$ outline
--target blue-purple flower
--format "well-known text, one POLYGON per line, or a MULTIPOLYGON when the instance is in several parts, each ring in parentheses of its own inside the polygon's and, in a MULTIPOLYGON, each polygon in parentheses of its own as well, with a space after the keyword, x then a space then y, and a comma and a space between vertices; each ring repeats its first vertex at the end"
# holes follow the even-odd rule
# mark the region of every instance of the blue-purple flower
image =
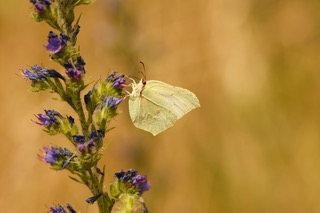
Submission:
POLYGON ((139 188, 140 194, 141 194, 146 191, 150 189, 151 187, 151 185, 147 182, 147 178, 146 176, 138 175, 132 178, 132 183, 137 186, 138 190, 139 188))
POLYGON ((64 80, 64 78, 60 73, 53 69, 47 69, 47 68, 36 65, 34 65, 30 68, 35 71, 35 73, 40 77, 46 78, 45 77, 59 78, 63 80, 64 80))
POLYGON ((86 145, 85 144, 86 140, 85 136, 81 135, 72 135, 73 139, 78 145, 77 147, 79 151, 83 152, 87 149, 85 148, 91 149, 96 146, 95 142, 102 139, 103 138, 105 133, 104 130, 92 130, 88 135, 89 139, 90 139, 86 145))
POLYGON ((106 81, 109 82, 114 80, 117 72, 116 71, 112 72, 107 78, 106 81))
POLYGON ((66 45, 66 43, 69 39, 70 40, 69 36, 62 34, 60 34, 60 37, 56 34, 51 31, 50 30, 48 37, 48 43, 46 47, 47 51, 48 51, 53 54, 57 53, 63 50, 63 49, 66 45))
POLYGON ((77 80, 81 80, 84 75, 85 71, 84 65, 86 64, 81 56, 79 56, 78 55, 77 60, 74 64, 70 63, 63 64, 67 71, 66 72, 69 78, 77 80))
MULTIPOLYGON (((64 209, 59 203, 57 207, 51 207, 48 209, 52 212, 50 213, 67 213, 65 209, 64 209)), ((73 207, 69 204, 67 204, 66 208, 69 210, 68 213, 76 213, 76 212, 73 207)))
POLYGON ((49 116, 43 114, 39 114, 34 116, 38 117, 37 118, 38 120, 39 121, 35 123, 38 124, 42 126, 48 126, 53 124, 54 123, 56 122, 49 117, 49 116))
POLYGON ((83 144, 87 141, 86 140, 85 136, 81 135, 73 135, 72 138, 73 136, 73 140, 79 144, 83 144))
POLYGON ((126 77, 124 76, 126 75, 122 74, 117 77, 115 77, 117 72, 113 72, 107 77, 106 81, 109 82, 113 82, 113 87, 116 88, 123 88, 127 85, 125 85, 126 81, 124 78, 126 77))
POLYGON ((115 177, 124 182, 128 184, 128 187, 130 187, 133 185, 137 187, 137 189, 139 192, 141 194, 151 188, 151 185, 147 182, 147 178, 146 176, 138 175, 138 171, 136 170, 130 169, 126 171, 121 170, 120 172, 114 174, 114 178, 115 177))
POLYGON ((46 77, 45 79, 41 79, 37 74, 27 69, 23 70, 22 69, 21 73, 24 77, 28 79, 33 81, 37 81, 46 80, 46 77))
POLYGON ((85 152, 86 148, 87 147, 83 144, 79 144, 78 143, 77 148, 80 152, 85 152))
POLYGON ((60 161, 61 160, 71 157, 73 155, 71 151, 66 148, 56 147, 43 147, 43 148, 46 152, 44 156, 39 158, 43 160, 47 163, 55 163, 60 161))
POLYGON ((100 140, 104 137, 105 133, 104 130, 100 130, 101 129, 97 130, 94 130, 88 134, 89 139, 94 142, 100 140))
POLYGON ((107 96, 103 99, 102 98, 102 103, 108 108, 114 108, 118 106, 123 100, 123 98, 119 98, 109 95, 107 96))
POLYGON ((124 88, 125 86, 125 84, 126 80, 124 79, 125 75, 121 74, 123 75, 121 75, 114 79, 113 83, 113 87, 116 88, 124 88))
POLYGON ((138 173, 138 171, 136 170, 130 169, 126 171, 121 170, 121 171, 114 174, 114 177, 119 178, 117 179, 122 180, 126 182, 131 181, 133 177, 135 177, 138 173))
POLYGON ((94 131, 90 132, 88 136, 90 140, 89 141, 87 145, 88 148, 91 149, 95 146, 96 146, 95 142, 101 140, 104 136, 105 133, 104 130, 92 130, 94 131))
POLYGON ((55 149, 50 148, 46 147, 43 147, 43 148, 46 152, 45 156, 43 157, 45 158, 43 158, 46 163, 53 163, 58 162, 58 160, 60 157, 59 153, 56 152, 55 149))
POLYGON ((45 110, 45 113, 47 114, 39 114, 35 116, 38 118, 38 122, 34 122, 42 126, 49 126, 55 123, 58 123, 58 121, 56 117, 56 116, 60 118, 63 118, 63 116, 59 113, 53 110, 45 110))
POLYGON ((84 152, 86 149, 86 145, 84 144, 86 141, 86 140, 85 136, 81 135, 74 135, 72 136, 74 141, 78 144, 77 147, 80 152, 84 152))
POLYGON ((34 65, 30 68, 34 71, 31 71, 27 69, 21 71, 22 75, 26 78, 33 81, 43 81, 47 80, 47 77, 58 78, 63 79, 64 81, 64 77, 59 73, 53 69, 47 69, 47 68, 36 65, 34 65))
POLYGON ((83 71, 85 74, 85 70, 84 65, 86 65, 86 64, 82 57, 80 56, 78 56, 76 62, 74 64, 77 70, 83 71))
POLYGON ((44 12, 47 8, 48 7, 52 4, 51 3, 49 0, 30 0, 30 1, 34 6, 36 10, 40 13, 44 12))

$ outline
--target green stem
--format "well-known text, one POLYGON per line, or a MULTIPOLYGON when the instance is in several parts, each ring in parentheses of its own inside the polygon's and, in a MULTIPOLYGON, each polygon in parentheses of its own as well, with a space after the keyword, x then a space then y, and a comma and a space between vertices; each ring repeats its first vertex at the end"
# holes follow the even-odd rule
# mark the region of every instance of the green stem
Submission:
POLYGON ((90 184, 87 185, 91 191, 93 195, 97 195, 101 193, 103 193, 102 196, 97 200, 98 207, 99 209, 99 213, 110 213, 112 209, 114 203, 110 199, 107 193, 104 193, 103 192, 103 182, 101 185, 99 179, 96 172, 92 172, 92 170, 96 171, 96 166, 95 166, 90 169, 88 169, 88 172, 90 176, 90 184))
POLYGON ((61 4, 61 0, 57 0, 56 2, 57 6, 57 20, 60 22, 58 23, 60 28, 61 32, 62 33, 66 35, 69 35, 69 33, 71 30, 71 26, 69 26, 67 25, 66 16, 65 18, 66 14, 62 11, 64 11, 62 7, 63 7, 63 1, 61 4))
POLYGON ((73 90, 73 105, 75 106, 75 110, 79 117, 80 123, 81 123, 82 131, 83 135, 87 137, 89 133, 89 126, 86 120, 84 112, 80 95, 80 91, 78 90, 73 90))

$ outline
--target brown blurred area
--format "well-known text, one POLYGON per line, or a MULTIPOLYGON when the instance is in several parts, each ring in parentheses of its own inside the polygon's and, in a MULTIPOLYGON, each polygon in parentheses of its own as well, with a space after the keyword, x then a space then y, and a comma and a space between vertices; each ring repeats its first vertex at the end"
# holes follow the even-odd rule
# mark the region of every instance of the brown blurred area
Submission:
MULTIPOLYGON (((106 190, 114 172, 124 169, 134 168, 147 175, 153 188, 143 195, 151 213, 168 213, 179 212, 190 213, 201 212, 205 213, 320 212, 320 64, 320 36, 320 2, 297 0, 227 0, 171 1, 97 0, 94 4, 77 8, 77 14, 82 13, 80 34, 78 40, 83 58, 87 63, 86 70, 91 79, 105 78, 112 70, 138 77, 139 61, 146 63, 147 79, 155 79, 191 90, 198 96, 201 106, 178 121, 175 126, 155 137, 150 134, 134 128, 130 120, 126 101, 120 108, 123 113, 111 124, 117 127, 105 138, 112 141, 101 163, 107 167, 106 190)), ((63 103, 52 100, 53 94, 30 92, 30 84, 20 76, 19 70, 35 64, 64 71, 49 59, 44 47, 49 29, 45 23, 34 23, 30 16, 31 6, 28 0, 0 0, 0 62, 1 66, 0 91, 0 136, 1 142, 0 157, 0 200, 1 212, 46 212, 50 205, 69 203, 83 213, 97 212, 95 205, 87 205, 84 200, 91 196, 85 187, 69 179, 66 171, 54 172, 36 158, 43 146, 57 145, 71 147, 63 136, 49 136, 33 123, 33 114, 42 113, 44 109, 54 109, 64 114, 72 115, 71 109, 63 103)))

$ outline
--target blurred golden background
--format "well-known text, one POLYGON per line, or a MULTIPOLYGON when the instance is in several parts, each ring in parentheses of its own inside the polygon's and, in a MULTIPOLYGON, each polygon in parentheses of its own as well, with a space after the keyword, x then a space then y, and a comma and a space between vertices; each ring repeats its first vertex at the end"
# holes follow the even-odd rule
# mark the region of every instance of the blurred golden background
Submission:
MULTIPOLYGON (((110 133, 105 140, 113 140, 101 163, 106 164, 107 170, 106 188, 112 180, 112 174, 122 169, 134 168, 147 175, 153 188, 143 195, 151 213, 166 213, 181 212, 185 213, 294 212, 320 212, 320 64, 320 36, 320 2, 297 0, 203 0, 195 1, 97 0, 94 4, 77 8, 77 14, 82 13, 80 34, 78 40, 83 58, 87 63, 86 70, 91 79, 105 78, 111 70, 130 75, 136 75, 141 68, 139 61, 146 63, 147 79, 155 79, 191 90, 198 96, 201 106, 178 121, 175 126, 155 137, 150 134, 134 128, 130 120, 126 101, 121 106, 121 114, 113 123, 117 128, 110 133)), ((50 60, 45 48, 49 27, 44 23, 34 23, 31 17, 31 5, 28 0, 0 0, 0 62, 1 66, 0 91, 1 102, 0 197, 1 212, 47 212, 49 205, 69 203, 83 213, 97 212, 95 205, 87 205, 84 200, 91 196, 85 187, 68 179, 66 171, 54 172, 36 158, 43 146, 57 145, 71 147, 63 136, 50 137, 32 122, 33 114, 42 113, 44 109, 54 109, 64 114, 72 114, 70 108, 66 108, 64 103, 53 101, 51 93, 30 93, 30 83, 20 76, 19 70, 35 64, 64 71, 50 60)))

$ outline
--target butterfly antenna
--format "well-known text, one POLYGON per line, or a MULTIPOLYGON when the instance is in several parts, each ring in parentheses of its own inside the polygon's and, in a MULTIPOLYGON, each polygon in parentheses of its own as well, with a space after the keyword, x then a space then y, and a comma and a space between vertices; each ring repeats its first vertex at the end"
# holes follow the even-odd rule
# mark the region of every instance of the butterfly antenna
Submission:
POLYGON ((141 61, 140 60, 140 64, 142 64, 144 72, 141 72, 143 76, 143 77, 142 81, 144 85, 146 82, 146 71, 145 64, 141 61))

